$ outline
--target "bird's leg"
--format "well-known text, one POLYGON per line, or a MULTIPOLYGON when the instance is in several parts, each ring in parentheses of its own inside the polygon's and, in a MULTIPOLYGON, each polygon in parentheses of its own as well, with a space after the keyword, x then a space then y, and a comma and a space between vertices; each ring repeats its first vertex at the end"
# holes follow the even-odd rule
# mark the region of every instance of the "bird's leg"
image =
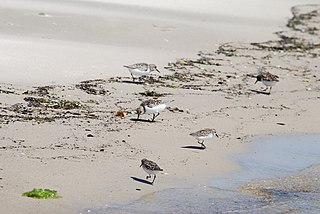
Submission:
POLYGON ((204 144, 204 139, 202 142, 198 141, 198 142, 201 146, 202 148, 206 148, 206 146, 204 144))
POLYGON ((151 175, 147 175, 146 178, 147 179, 151 178, 151 175))
POLYGON ((133 81, 134 83, 135 81, 135 79, 132 73, 131 74, 133 81))
POLYGON ((202 149, 203 147, 205 150, 206 146, 204 144, 204 140, 200 143, 202 145, 202 149))
POLYGON ((154 119, 160 115, 160 113, 157 113, 154 117, 154 119))
POLYGON ((157 116, 159 116, 160 113, 156 113, 158 114, 153 114, 152 122, 153 121, 154 121, 157 116))
POLYGON ((156 174, 154 174, 154 177, 152 182, 150 183, 153 184, 156 178, 156 174))
POLYGON ((270 87, 269 94, 271 94, 272 87, 270 87))
POLYGON ((262 91, 266 91, 268 88, 268 86, 266 86, 266 88, 262 91))

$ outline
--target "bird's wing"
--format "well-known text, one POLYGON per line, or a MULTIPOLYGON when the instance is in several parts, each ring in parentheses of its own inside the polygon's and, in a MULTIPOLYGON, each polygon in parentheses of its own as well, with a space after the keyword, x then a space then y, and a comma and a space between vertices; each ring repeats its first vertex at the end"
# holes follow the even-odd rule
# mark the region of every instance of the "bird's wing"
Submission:
POLYGON ((146 106, 150 108, 152 108, 160 104, 161 104, 161 100, 151 99, 146 101, 145 101, 140 105, 146 106))
POLYGON ((131 69, 138 69, 142 71, 147 71, 148 69, 148 64, 146 63, 136 63, 136 64, 124 66, 125 67, 131 69))
POLYGON ((272 74, 268 72, 266 73, 260 74, 263 80, 268 81, 278 81, 278 78, 280 78, 276 75, 272 74))
POLYGON ((155 162, 149 161, 148 162, 146 165, 146 168, 154 171, 162 171, 162 170, 155 162))

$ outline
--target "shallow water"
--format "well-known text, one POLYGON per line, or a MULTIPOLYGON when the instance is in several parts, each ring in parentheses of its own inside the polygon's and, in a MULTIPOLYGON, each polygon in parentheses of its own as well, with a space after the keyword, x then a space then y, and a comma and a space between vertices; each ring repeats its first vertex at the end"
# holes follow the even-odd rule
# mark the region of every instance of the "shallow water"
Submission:
MULTIPOLYGON (((309 190, 296 190, 292 189, 292 185, 305 184, 305 177, 320 177, 320 165, 315 165, 320 163, 320 135, 292 135, 290 136, 273 136, 254 139, 255 143, 250 143, 248 151, 233 158, 242 166, 242 170, 227 175, 218 179, 211 180, 209 187, 197 187, 182 189, 168 189, 150 194, 130 203, 122 204, 107 208, 100 208, 90 209, 91 213, 99 214, 108 213, 320 213, 320 191, 319 182, 312 183, 308 183, 309 190), (262 195, 258 196, 253 194, 242 192, 238 190, 239 186, 244 185, 254 180, 271 179, 277 177, 284 177, 276 181, 276 188, 267 189, 268 197, 262 195), (296 175, 294 180, 290 177, 284 178, 290 175, 296 175), (308 167, 308 169, 300 171, 308 167)), ((256 189, 264 191, 263 187, 258 185, 256 189)))
POLYGON ((242 170, 237 172, 234 172, 218 179, 214 179, 210 184, 212 186, 227 189, 231 189, 235 188, 241 184, 248 182, 254 179, 267 179, 275 177, 284 176, 291 174, 299 170, 301 170, 314 164, 320 164, 320 135, 290 135, 288 136, 268 136, 253 139, 254 143, 250 143, 247 152, 236 156, 234 159, 241 166, 242 170))

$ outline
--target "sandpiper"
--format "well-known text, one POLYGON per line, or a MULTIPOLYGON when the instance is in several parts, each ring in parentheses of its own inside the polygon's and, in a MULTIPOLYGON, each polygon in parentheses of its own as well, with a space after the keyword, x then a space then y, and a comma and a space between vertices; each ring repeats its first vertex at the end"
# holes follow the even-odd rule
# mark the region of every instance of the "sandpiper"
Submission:
POLYGON ((259 81, 261 81, 266 87, 267 88, 263 91, 266 91, 270 86, 269 95, 271 92, 272 86, 273 86, 278 82, 279 82, 278 78, 280 78, 276 75, 274 75, 268 72, 262 72, 258 74, 256 78, 257 78, 255 84, 259 81))
POLYGON ((141 160, 141 165, 139 166, 143 168, 143 170, 149 175, 146 178, 146 179, 151 178, 151 175, 154 175, 153 181, 150 183, 152 184, 154 183, 156 176, 156 174, 164 170, 162 169, 154 162, 150 160, 148 160, 145 158, 141 160))
POLYGON ((143 101, 140 105, 136 110, 137 114, 138 114, 137 119, 138 120, 141 114, 153 114, 151 121, 154 121, 157 116, 159 116, 160 112, 166 109, 168 103, 172 102, 174 100, 168 101, 170 102, 165 103, 158 99, 148 99, 150 100, 143 101))
POLYGON ((215 129, 207 128, 206 129, 200 130, 196 132, 189 134, 192 136, 196 138, 197 139, 199 144, 205 149, 207 147, 204 145, 204 141, 207 140, 211 139, 215 136, 218 137, 218 136, 215 129))
POLYGON ((155 64, 139 63, 135 63, 137 64, 129 65, 125 65, 124 67, 128 68, 132 77, 133 81, 135 81, 135 79, 133 75, 140 76, 147 76, 151 75, 151 72, 156 71, 160 73, 160 72, 157 68, 155 64))

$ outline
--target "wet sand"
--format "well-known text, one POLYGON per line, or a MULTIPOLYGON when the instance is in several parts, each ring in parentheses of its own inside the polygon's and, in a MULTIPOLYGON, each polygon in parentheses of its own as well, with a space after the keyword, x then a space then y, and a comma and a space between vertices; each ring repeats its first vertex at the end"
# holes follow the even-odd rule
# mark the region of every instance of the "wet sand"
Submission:
POLYGON ((263 214, 280 213, 318 213, 320 208, 319 199, 320 194, 319 189, 319 165, 317 165, 290 176, 271 180, 262 180, 251 183, 246 186, 240 191, 235 191, 207 186, 201 186, 193 188, 177 189, 167 189, 146 195, 142 197, 137 201, 133 201, 127 204, 114 204, 108 208, 105 207, 85 209, 82 213, 90 212, 95 214, 116 213, 154 213, 154 214, 171 212, 178 213, 255 213, 263 214))
POLYGON ((319 201, 320 191, 320 181, 319 177, 320 169, 320 158, 317 152, 320 146, 319 135, 278 135, 274 136, 255 137, 251 139, 246 151, 236 155, 232 158, 241 166, 240 170, 225 174, 222 178, 213 179, 208 186, 199 185, 186 188, 172 188, 149 194, 142 197, 138 200, 122 204, 114 204, 107 207, 97 207, 84 210, 83 214, 88 212, 97 214, 112 213, 214 213, 307 213, 317 213, 320 207, 319 201))
MULTIPOLYGON (((275 35, 264 35, 271 40, 243 42, 236 41, 222 44, 215 43, 211 46, 192 43, 195 49, 186 49, 177 45, 178 52, 173 51, 160 58, 155 47, 151 48, 146 57, 144 45, 131 47, 135 52, 124 52, 128 57, 106 62, 103 53, 114 53, 106 43, 83 44, 80 36, 73 40, 73 36, 78 33, 79 13, 73 12, 67 20, 63 10, 78 7, 71 2, 71 6, 53 14, 45 9, 53 5, 45 3, 42 11, 32 9, 37 0, 24 5, 7 1, 4 8, 9 9, 18 5, 20 13, 11 13, 7 11, 7 15, 21 15, 17 22, 10 22, 15 16, 1 24, 7 35, 1 34, 3 73, 4 82, 0 86, 0 123, 1 163, 0 167, 1 205, 1 213, 78 213, 87 208, 97 207, 136 200, 145 195, 172 188, 187 188, 193 185, 209 186, 210 180, 241 168, 231 157, 245 150, 248 138, 256 135, 306 133, 319 133, 318 119, 319 93, 319 6, 312 5, 293 8, 294 17, 289 20, 289 28, 285 28, 285 22, 279 27, 285 30, 275 35), (136 115, 134 111, 142 100, 157 96, 163 100, 175 100, 165 112, 161 113, 154 124, 146 121, 151 115, 142 115, 142 121, 135 121, 136 115), (128 71, 121 66, 142 59, 156 63, 163 72, 142 83, 132 83, 128 71), (164 174, 159 174, 153 186, 134 181, 132 177, 144 179, 146 175, 139 166, 142 158, 154 159, 164 170, 164 174), (197 142, 188 134, 206 127, 215 128, 221 138, 206 143, 207 150, 189 149, 184 148, 197 146, 197 142), (263 68, 279 76, 280 82, 274 87, 270 95, 263 91, 264 87, 261 83, 254 84, 257 70, 263 68), (57 200, 34 200, 20 195, 34 188, 48 188, 57 190, 63 197, 57 200), (58 21, 61 14, 59 25, 70 23, 58 32, 68 35, 69 26, 75 26, 69 38, 59 40, 56 34, 50 34, 50 28, 41 33, 37 21, 52 23, 51 16, 58 21), (24 21, 34 25, 34 31, 24 28, 24 21), (123 120, 115 113, 120 110, 127 112, 123 120), (112 73, 114 69, 104 70, 114 65, 119 72, 112 73), (205 46, 209 49, 196 54, 195 50, 200 50, 205 46), (88 54, 94 62, 85 61, 88 54), (187 58, 174 60, 170 56, 187 58)), ((157 29, 151 37, 156 34, 161 38, 166 32, 166 26, 160 34, 157 29)), ((89 29, 83 36, 89 38, 86 33, 95 32, 89 29)), ((187 41, 177 39, 182 46, 187 41)), ((200 36, 199 40, 208 41, 200 36)), ((107 20, 101 19, 101 24, 107 20)))

